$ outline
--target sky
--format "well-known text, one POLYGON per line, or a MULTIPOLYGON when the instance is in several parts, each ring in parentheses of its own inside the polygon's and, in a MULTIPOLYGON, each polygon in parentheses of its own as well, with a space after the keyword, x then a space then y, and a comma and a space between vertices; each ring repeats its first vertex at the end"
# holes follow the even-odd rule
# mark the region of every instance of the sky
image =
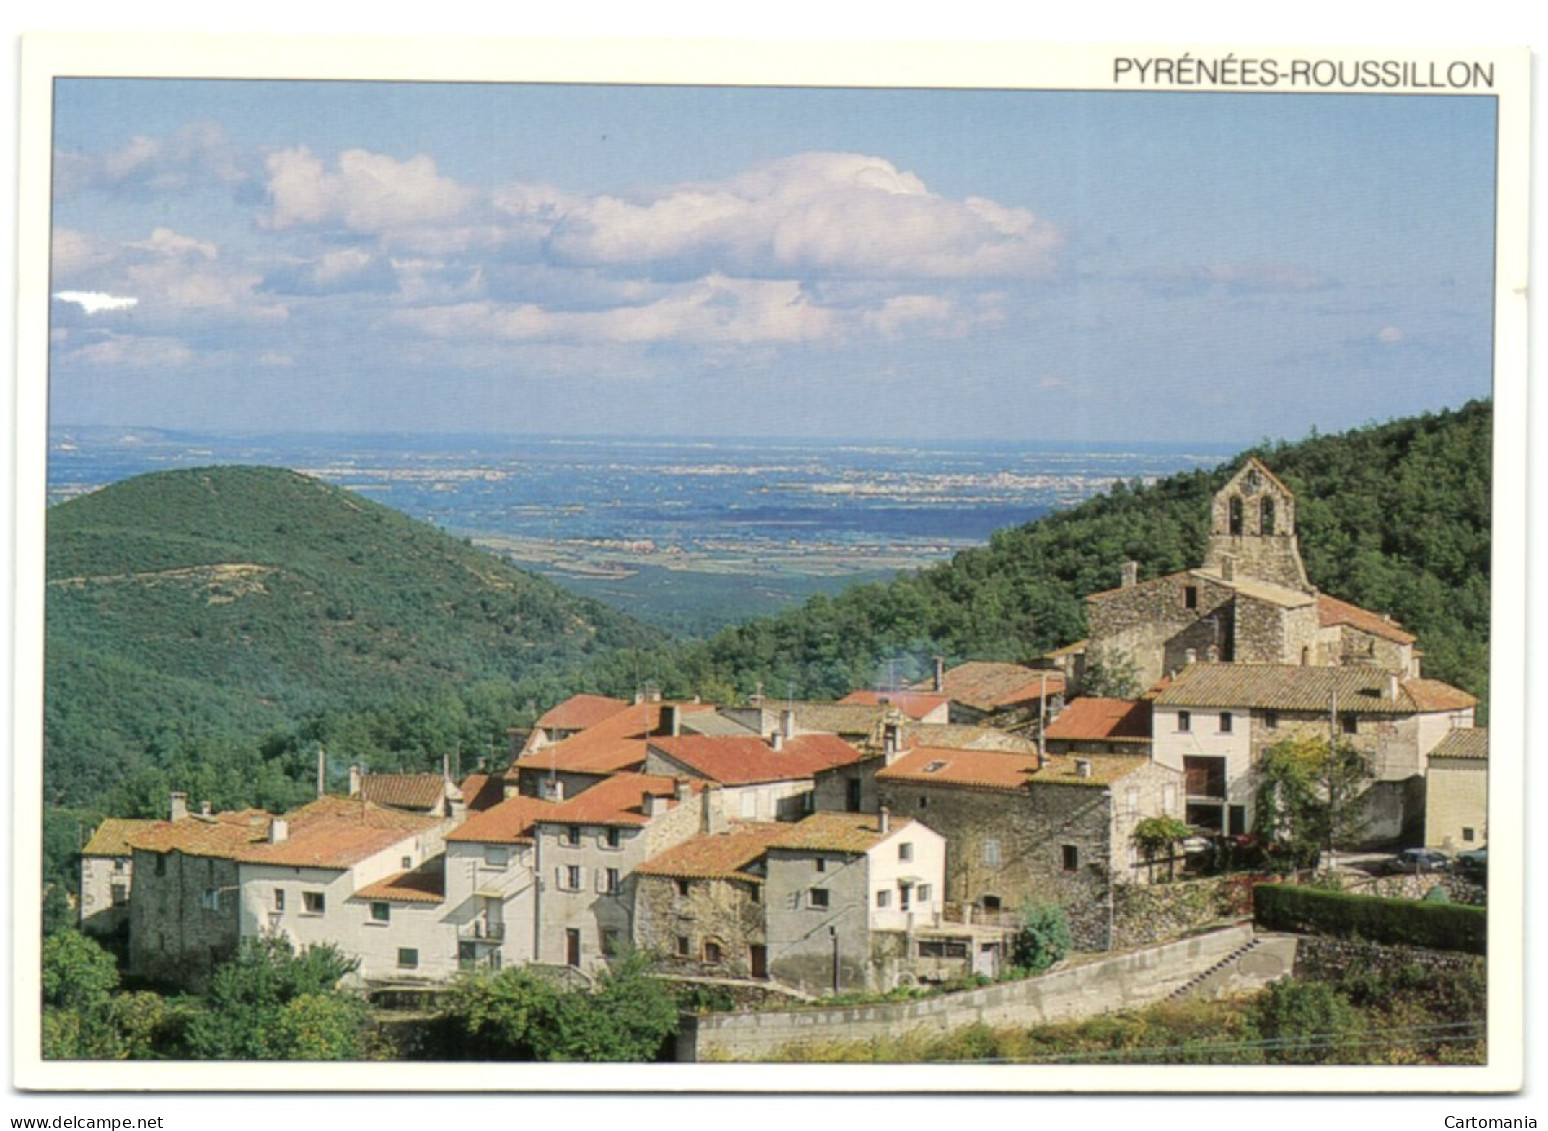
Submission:
POLYGON ((1495 138, 1492 101, 1462 97, 748 88, 76 79, 55 84, 50 423, 232 431, 409 431, 1255 443, 1455 406, 1490 392, 1495 138))

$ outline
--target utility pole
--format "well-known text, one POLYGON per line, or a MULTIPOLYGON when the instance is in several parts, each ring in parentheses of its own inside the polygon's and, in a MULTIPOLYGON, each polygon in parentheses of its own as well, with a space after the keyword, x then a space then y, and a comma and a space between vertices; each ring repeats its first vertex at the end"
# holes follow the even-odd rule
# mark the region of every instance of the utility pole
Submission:
POLYGON ((1047 683, 1047 678, 1046 673, 1040 676, 1039 719, 1037 749, 1037 770, 1043 770, 1045 762, 1045 748, 1044 733, 1046 729, 1047 719, 1046 691, 1047 683))
POLYGON ((840 952, 839 939, 836 927, 831 925, 828 928, 832 946, 831 972, 832 976, 832 990, 835 995, 840 992, 840 952))

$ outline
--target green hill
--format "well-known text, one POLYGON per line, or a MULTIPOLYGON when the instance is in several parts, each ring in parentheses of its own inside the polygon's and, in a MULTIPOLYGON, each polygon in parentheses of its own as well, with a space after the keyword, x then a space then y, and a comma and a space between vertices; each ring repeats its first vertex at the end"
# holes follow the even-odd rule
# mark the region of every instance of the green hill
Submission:
POLYGON ((996 533, 987 546, 961 552, 950 562, 884 584, 860 585, 835 598, 815 597, 796 610, 726 630, 708 641, 641 656, 600 658, 593 681, 617 694, 627 686, 629 670, 650 669, 670 692, 697 690, 709 696, 750 693, 761 682, 772 695, 833 696, 887 677, 918 678, 928 674, 930 658, 1025 660, 1085 636, 1083 596, 1118 585, 1121 562, 1137 560, 1144 578, 1187 568, 1204 560, 1210 499, 1249 455, 1258 455, 1296 492, 1300 547, 1311 581, 1325 592, 1397 618, 1420 637, 1426 673, 1487 697, 1490 592, 1491 404, 1477 401, 1453 411, 1251 449, 1215 471, 1177 475, 1148 486, 1120 484, 1106 494, 1033 523, 996 533))
POLYGON ((410 518, 347 491, 279 468, 225 467, 144 475, 50 508, 47 519, 46 791, 53 804, 93 802, 144 763, 166 765, 193 740, 238 741, 288 729, 304 718, 393 704, 446 701, 483 682, 554 676, 599 651, 657 644, 659 635, 599 602, 580 598, 410 518))

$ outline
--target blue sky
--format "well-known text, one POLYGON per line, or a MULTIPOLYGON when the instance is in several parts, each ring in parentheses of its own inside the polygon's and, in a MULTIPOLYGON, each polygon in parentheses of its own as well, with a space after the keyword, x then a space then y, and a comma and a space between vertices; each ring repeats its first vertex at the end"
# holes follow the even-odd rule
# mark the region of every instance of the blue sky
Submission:
POLYGON ((56 86, 51 422, 226 430, 404 430, 1253 442, 1447 407, 1490 392, 1495 118, 1490 100, 1433 97, 673 88, 62 79, 56 86))

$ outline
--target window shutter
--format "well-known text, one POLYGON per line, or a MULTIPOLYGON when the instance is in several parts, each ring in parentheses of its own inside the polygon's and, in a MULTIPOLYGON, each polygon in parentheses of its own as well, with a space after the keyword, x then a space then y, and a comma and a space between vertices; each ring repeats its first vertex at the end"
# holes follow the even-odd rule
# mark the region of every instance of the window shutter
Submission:
POLYGON ((598 893, 605 893, 606 889, 606 871, 602 868, 596 868, 594 872, 595 888, 598 893))
POLYGON ((558 890, 565 890, 565 872, 563 866, 555 866, 555 885, 558 890))

